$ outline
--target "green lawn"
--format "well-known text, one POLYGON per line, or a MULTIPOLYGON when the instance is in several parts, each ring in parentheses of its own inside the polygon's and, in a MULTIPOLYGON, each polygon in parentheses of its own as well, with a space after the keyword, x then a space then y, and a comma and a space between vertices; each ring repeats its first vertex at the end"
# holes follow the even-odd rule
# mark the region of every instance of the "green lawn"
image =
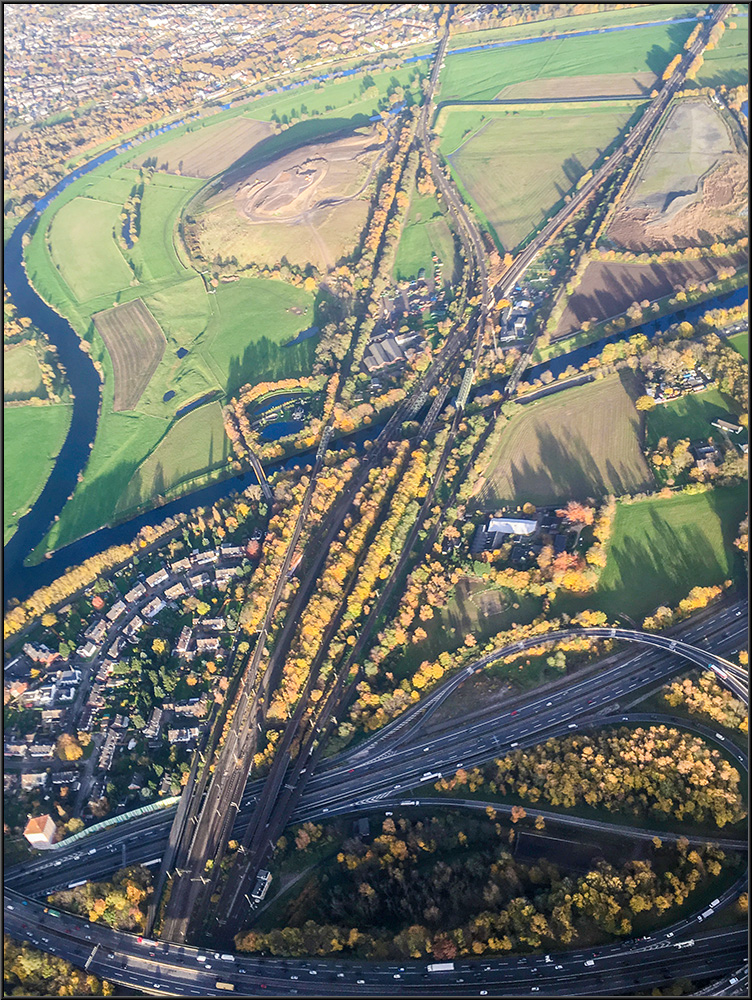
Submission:
POLYGON ((747 509, 747 485, 741 484, 696 495, 680 495, 667 499, 651 499, 618 508, 608 552, 608 560, 596 593, 578 601, 582 607, 600 608, 612 616, 624 611, 638 620, 661 605, 674 606, 696 585, 715 585, 733 577, 740 567, 741 560, 732 543, 747 509))
POLYGON ((120 205, 98 201, 84 197, 78 197, 63 206, 55 217, 50 230, 52 258, 79 304, 102 294, 111 294, 129 286, 133 276, 112 234, 119 225, 120 205))
POLYGON ((68 431, 72 415, 72 408, 68 403, 42 406, 4 406, 4 485, 3 498, 4 520, 4 545, 15 532, 18 521, 39 496, 45 484, 68 431))
POLYGON ((241 278, 238 282, 220 283, 212 302, 214 336, 208 350, 218 378, 232 392, 245 382, 290 377, 307 371, 299 366, 315 342, 315 337, 291 347, 282 347, 314 322, 314 295, 281 281, 241 278))
POLYGON ((183 484, 187 484, 209 471, 225 466, 230 452, 229 441, 224 431, 221 405, 217 402, 211 402, 194 410, 178 420, 140 466, 129 482, 117 505, 117 515, 125 515, 154 496, 165 496, 183 484))
POLYGON ((474 45, 576 31, 588 30, 628 24, 635 24, 687 17, 694 17, 699 9, 697 4, 681 3, 646 4, 636 8, 615 9, 587 14, 572 14, 563 17, 551 18, 537 22, 461 33, 451 37, 449 44, 450 50, 474 45))
POLYGON ((421 196, 413 192, 408 216, 402 232, 395 259, 393 274, 397 280, 415 278, 421 268, 425 268, 428 275, 433 271, 432 254, 436 253, 444 264, 443 274, 446 282, 450 282, 454 268, 455 250, 453 237, 444 215, 434 195, 421 196))
POLYGON ((742 332, 729 338, 729 342, 743 357, 748 362, 749 360, 749 332, 742 332))
POLYGON ((28 343, 21 343, 4 352, 3 367, 4 399, 27 399, 33 396, 45 396, 37 354, 33 346, 28 343))
POLYGON ((604 35, 552 40, 500 50, 489 50, 448 56, 441 81, 440 100, 492 100, 505 86, 523 81, 570 76, 651 72, 661 74, 675 53, 679 52, 693 27, 692 22, 654 27, 647 27, 604 35))
POLYGON ((714 388, 705 392, 688 395, 679 399, 660 404, 647 414, 646 429, 646 439, 648 447, 656 447, 660 438, 666 436, 673 442, 687 437, 692 441, 713 436, 717 439, 722 435, 710 423, 720 417, 727 419, 737 413, 738 409, 732 400, 714 388))
POLYGON ((697 75, 695 86, 717 88, 724 84, 728 87, 734 87, 749 82, 749 53, 748 18, 735 18, 731 16, 726 20, 727 28, 717 48, 703 53, 703 64, 697 75), (728 29, 728 22, 737 22, 737 30, 728 29))
MULTIPOLYGON (((513 249, 545 219, 548 214, 622 131, 635 113, 636 103, 623 106, 594 104, 566 109, 553 106, 549 111, 537 110, 490 112, 474 133, 457 148, 453 146, 466 112, 455 108, 447 114, 447 139, 441 142, 442 152, 448 157, 453 174, 470 201, 476 205, 505 249, 513 249)), ((478 123, 478 111, 468 113, 470 129, 478 123)))

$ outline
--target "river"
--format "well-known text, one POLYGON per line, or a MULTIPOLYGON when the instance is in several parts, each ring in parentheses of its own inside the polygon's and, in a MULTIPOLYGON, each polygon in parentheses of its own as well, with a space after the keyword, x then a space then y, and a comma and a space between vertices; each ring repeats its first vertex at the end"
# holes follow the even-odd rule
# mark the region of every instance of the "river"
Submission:
MULTIPOLYGON (((236 490, 242 490, 256 481, 252 472, 212 484, 121 524, 100 529, 59 550, 34 567, 24 562, 45 536, 50 526, 76 488, 94 442, 101 399, 100 379, 90 357, 80 350, 78 337, 68 322, 43 302, 28 281, 23 265, 23 238, 30 231, 41 214, 68 186, 97 167, 137 144, 185 124, 186 118, 152 130, 143 137, 125 142, 99 155, 73 171, 50 190, 17 226, 4 247, 4 281, 20 315, 29 317, 57 348, 59 360, 65 368, 74 399, 70 429, 45 486, 30 511, 20 519, 16 532, 4 548, 4 600, 23 599, 40 587, 48 584, 71 567, 111 545, 130 542, 143 525, 158 523, 168 516, 212 503, 236 490)), ((576 365, 599 351, 606 342, 620 338, 616 335, 528 371, 530 379, 547 369, 555 374, 571 363, 576 365)), ((451 51, 447 55, 483 48, 522 44, 551 39, 546 36, 451 51)), ((378 433, 377 426, 352 437, 358 447, 378 433)), ((735 303, 726 296, 693 308, 702 310, 735 303)), ((359 68, 325 75, 313 79, 325 81, 351 75, 363 70, 359 68)), ((312 452, 282 464, 312 464, 315 456, 312 452)), ((299 84, 289 84, 266 93, 274 93, 310 83, 309 79, 299 84)), ((598 34, 600 29, 558 37, 578 37, 583 34, 598 34)), ((408 63, 430 58, 430 54, 404 60, 408 63)), ((624 30, 639 26, 620 26, 611 30, 624 30)), ((693 310, 686 310, 687 319, 693 310)))

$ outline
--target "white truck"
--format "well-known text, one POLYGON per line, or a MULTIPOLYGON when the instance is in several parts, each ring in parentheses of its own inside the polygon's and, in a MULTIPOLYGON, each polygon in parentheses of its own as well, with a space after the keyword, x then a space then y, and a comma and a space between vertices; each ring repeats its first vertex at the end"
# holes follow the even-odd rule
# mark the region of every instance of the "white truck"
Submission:
POLYGON ((454 964, 452 961, 447 963, 437 963, 428 965, 426 970, 430 973, 445 972, 454 972, 454 964))

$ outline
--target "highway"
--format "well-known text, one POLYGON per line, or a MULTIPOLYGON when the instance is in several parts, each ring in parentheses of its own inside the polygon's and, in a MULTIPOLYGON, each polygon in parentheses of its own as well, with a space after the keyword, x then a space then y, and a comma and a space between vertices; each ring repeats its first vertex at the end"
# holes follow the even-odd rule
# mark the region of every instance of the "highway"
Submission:
MULTIPOLYGON (((400 718, 366 742, 324 763, 311 778, 291 818, 295 822, 359 810, 364 811, 385 799, 412 800, 421 786, 432 788, 437 779, 423 780, 426 774, 448 773, 459 767, 482 763, 515 747, 535 744, 556 733, 568 733, 585 724, 601 724, 602 720, 641 721, 621 705, 636 698, 642 688, 657 686, 686 668, 687 661, 708 665, 746 644, 746 602, 738 601, 716 611, 714 629, 690 619, 683 627, 683 637, 702 643, 702 636, 711 636, 716 652, 711 655, 671 636, 647 635, 657 645, 631 657, 615 657, 616 662, 589 670, 492 708, 480 718, 448 721, 427 735, 427 719, 418 713, 400 718)), ((41 895, 85 877, 102 878, 124 864, 123 848, 128 865, 162 857, 172 816, 158 812, 90 836, 69 846, 42 855, 39 859, 6 871, 7 885, 41 895)), ((251 781, 242 798, 233 837, 251 813, 264 783, 251 781)), ((439 685, 425 700, 436 706, 469 675, 467 670, 439 685)), ((728 753, 739 753, 730 741, 724 741, 728 753)), ((746 764, 737 756, 738 763, 746 769, 746 764)))

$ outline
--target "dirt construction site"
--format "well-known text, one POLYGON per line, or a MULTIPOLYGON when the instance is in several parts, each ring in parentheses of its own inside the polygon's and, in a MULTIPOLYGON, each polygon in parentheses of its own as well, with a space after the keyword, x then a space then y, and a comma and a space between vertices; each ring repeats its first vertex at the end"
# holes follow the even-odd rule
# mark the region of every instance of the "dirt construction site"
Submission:
POLYGON ((677 102, 670 112, 658 138, 636 172, 622 205, 616 213, 608 231, 609 238, 616 244, 633 251, 651 251, 705 245, 715 241, 728 242, 746 235, 748 223, 748 173, 747 154, 740 136, 733 135, 713 103, 707 98, 694 98, 677 102))
POLYGON ((373 129, 328 142, 313 143, 278 157, 273 162, 253 170, 207 200, 200 217, 199 242, 208 260, 218 253, 224 258, 234 255, 240 263, 276 264, 284 256, 293 264, 313 263, 321 272, 332 268, 336 260, 351 249, 367 216, 368 206, 366 191, 380 161, 383 148, 373 129))

